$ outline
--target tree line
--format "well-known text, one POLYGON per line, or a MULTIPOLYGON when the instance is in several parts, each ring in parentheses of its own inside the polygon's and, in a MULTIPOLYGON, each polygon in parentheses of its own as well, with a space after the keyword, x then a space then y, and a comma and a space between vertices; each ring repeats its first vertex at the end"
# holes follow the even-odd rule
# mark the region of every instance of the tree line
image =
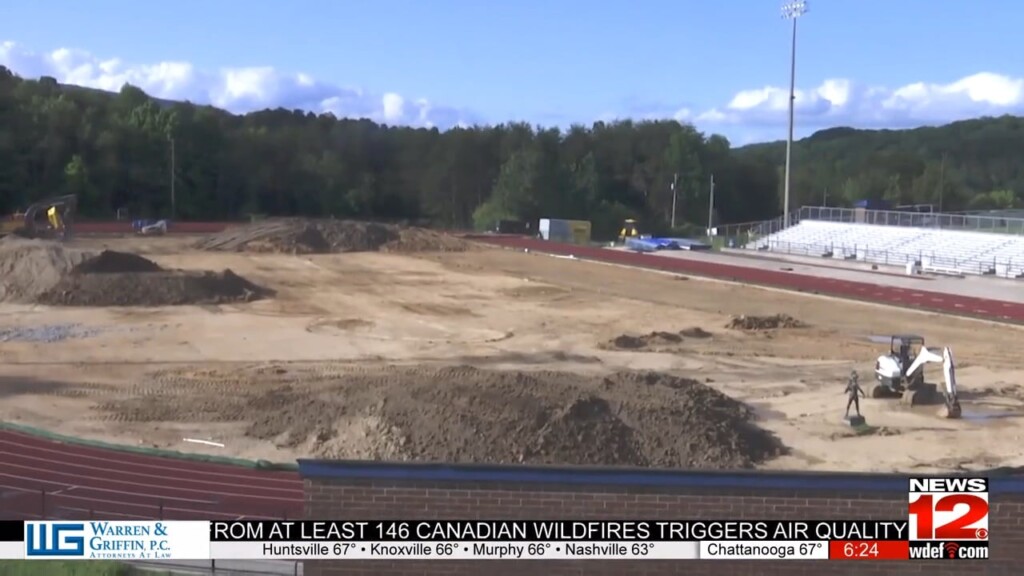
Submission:
MULTIPOLYGON (((899 130, 859 130, 843 128, 824 130, 796 143, 793 150, 794 168, 791 178, 791 206, 814 205, 848 206, 860 199, 884 200, 890 205, 932 205, 935 210, 949 212, 1011 209, 1024 207, 1024 157, 1019 153, 1024 147, 1024 118, 1006 115, 955 122, 944 126, 899 130)), ((737 151, 745 157, 769 162, 784 154, 784 142, 751 145, 737 151)))
MULTIPOLYGON (((63 85, 49 77, 27 81, 0 66, 0 213, 10 213, 40 199, 65 194, 79 194, 79 212, 83 217, 110 218, 117 215, 188 220, 232 220, 254 215, 290 215, 412 221, 453 228, 490 227, 499 219, 530 220, 546 217, 592 220, 597 237, 613 235, 625 218, 638 218, 646 231, 665 231, 675 216, 678 228, 703 229, 707 222, 714 174, 714 211, 716 223, 749 222, 779 215, 784 152, 778 143, 734 149, 724 136, 702 134, 692 126, 673 121, 617 122, 557 129, 518 123, 446 130, 400 127, 281 109, 236 115, 208 106, 156 100, 130 84, 115 93, 63 85)), ((1019 119, 980 120, 974 129, 947 128, 900 132, 826 131, 797 143, 791 205, 818 204, 826 189, 830 206, 868 197, 917 200, 942 196, 948 208, 982 204, 981 195, 999 205, 1015 202, 1024 180, 1020 162, 1009 153, 1024 141, 1019 119)))
POLYGON ((160 101, 129 85, 116 94, 61 85, 52 78, 28 81, 0 68, 0 211, 7 214, 34 201, 61 194, 78 194, 80 215, 106 219, 119 212, 137 217, 215 220, 244 218, 248 215, 303 215, 415 221, 456 228, 486 227, 501 219, 530 220, 545 217, 593 220, 598 236, 615 232, 627 217, 639 218, 646 229, 664 228, 672 219, 672 181, 676 182, 676 222, 706 225, 712 172, 716 179, 715 201, 721 221, 749 221, 773 216, 779 209, 777 175, 772 163, 736 157, 725 137, 703 135, 691 126, 672 121, 600 123, 563 130, 519 124, 440 130, 385 126, 373 122, 281 109, 236 115, 208 106, 160 101))

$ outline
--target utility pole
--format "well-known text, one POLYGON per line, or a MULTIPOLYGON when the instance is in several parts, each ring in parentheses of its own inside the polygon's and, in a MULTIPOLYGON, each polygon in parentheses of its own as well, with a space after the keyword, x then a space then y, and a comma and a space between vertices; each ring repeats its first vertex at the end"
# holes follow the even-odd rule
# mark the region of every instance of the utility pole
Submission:
POLYGON ((176 192, 175 188, 176 180, 175 176, 176 172, 175 141, 173 137, 169 135, 171 163, 170 180, 171 208, 171 217, 172 219, 176 218, 176 192))
POLYGON ((713 172, 710 177, 709 209, 708 218, 708 234, 709 238, 712 236, 713 220, 715 192, 715 184, 713 172))
POLYGON ((828 189, 827 185, 824 189, 823 198, 823 207, 827 207, 828 189))
POLYGON ((789 115, 789 120, 784 179, 784 201, 783 228, 788 228, 790 215, 790 184, 791 162, 794 127, 795 85, 796 57, 797 19, 808 11, 806 0, 795 0, 782 5, 782 17, 792 21, 791 59, 790 82, 789 115))
POLYGON ((677 189, 678 173, 674 173, 673 180, 671 185, 672 195, 672 201, 671 226, 674 229, 676 225, 676 216, 677 194, 677 189))

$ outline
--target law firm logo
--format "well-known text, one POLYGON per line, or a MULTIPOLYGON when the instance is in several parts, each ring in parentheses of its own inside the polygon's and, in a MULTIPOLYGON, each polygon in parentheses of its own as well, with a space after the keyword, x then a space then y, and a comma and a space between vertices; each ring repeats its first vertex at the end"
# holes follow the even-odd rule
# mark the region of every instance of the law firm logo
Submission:
POLYGON ((49 557, 58 558, 85 557, 85 531, 86 527, 84 523, 41 521, 39 522, 25 522, 25 556, 31 558, 49 557))
POLYGON ((909 540, 916 541, 987 541, 989 533, 989 517, 988 478, 951 477, 947 478, 910 478, 909 483, 909 540))

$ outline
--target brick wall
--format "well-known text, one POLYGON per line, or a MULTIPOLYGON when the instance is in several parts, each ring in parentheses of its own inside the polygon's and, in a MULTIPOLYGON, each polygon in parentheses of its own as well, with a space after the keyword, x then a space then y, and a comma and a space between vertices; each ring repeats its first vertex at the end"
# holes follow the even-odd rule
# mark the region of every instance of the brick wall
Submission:
MULTIPOLYGON (((906 518, 906 478, 886 476, 726 475, 632 471, 628 480, 620 472, 614 482, 598 477, 611 472, 574 469, 545 469, 530 476, 527 469, 493 467, 484 475, 479 468, 448 467, 438 468, 380 464, 299 462, 305 481, 307 518, 336 520, 525 519, 553 520, 628 519, 663 520, 738 519, 801 520, 860 519, 901 520, 906 518)), ((990 522, 992 559, 982 562, 934 562, 694 561, 356 561, 307 563, 306 576, 351 575, 435 575, 539 576, 700 575, 721 574, 748 576, 951 574, 1020 575, 1024 560, 1024 493, 1015 479, 1009 491, 993 479, 990 522)))

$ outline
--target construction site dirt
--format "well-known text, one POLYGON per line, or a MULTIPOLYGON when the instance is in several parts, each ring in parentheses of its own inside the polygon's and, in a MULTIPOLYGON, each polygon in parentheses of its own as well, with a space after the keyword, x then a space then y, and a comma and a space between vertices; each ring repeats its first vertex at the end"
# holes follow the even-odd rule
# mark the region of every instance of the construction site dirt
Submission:
POLYGON ((467 462, 531 462, 673 467, 888 471, 941 471, 1023 465, 1019 447, 1024 426, 1024 369, 1017 350, 1022 328, 922 312, 479 246, 419 231, 383 235, 345 251, 320 227, 308 227, 326 240, 326 245, 307 231, 278 241, 244 230, 215 238, 175 237, 78 238, 54 249, 68 263, 56 271, 51 264, 28 261, 22 244, 17 261, 0 260, 0 331, 0 419, 109 442, 277 461, 308 457, 467 462), (963 419, 936 419, 934 407, 909 408, 891 400, 864 399, 860 404, 870 426, 855 431, 842 423, 846 379, 853 368, 868 380, 880 348, 868 335, 917 332, 929 341, 956 347, 963 419), (227 276, 240 286, 230 297, 148 303, 75 297, 86 278, 132 275, 137 291, 152 292, 137 279, 146 275, 227 276), (33 280, 10 281, 15 270, 30 271, 33 280), (185 438, 206 440, 224 447, 187 442, 185 438))

